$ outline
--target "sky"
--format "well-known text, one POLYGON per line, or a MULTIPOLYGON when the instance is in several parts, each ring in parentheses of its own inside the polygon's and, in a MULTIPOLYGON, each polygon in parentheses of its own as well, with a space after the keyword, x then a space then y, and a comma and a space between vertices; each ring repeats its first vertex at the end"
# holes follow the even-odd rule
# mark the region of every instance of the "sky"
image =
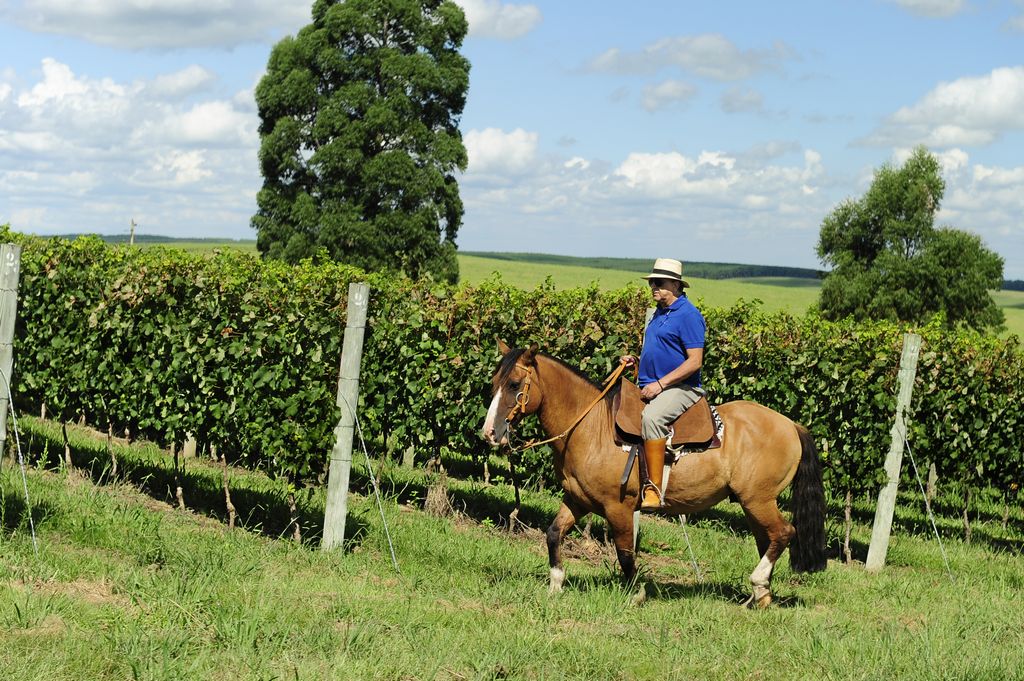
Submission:
MULTIPOLYGON (((471 29, 461 51, 472 64, 467 104, 459 122, 470 163, 458 180, 466 211, 457 241, 460 250, 535 252, 582 256, 671 257, 679 260, 822 267, 814 251, 822 221, 839 203, 864 195, 878 167, 901 164, 916 145, 925 145, 941 162, 946 189, 937 222, 975 233, 1005 260, 1006 279, 1024 279, 1024 0, 845 0, 783 3, 571 0, 525 3, 496 0, 460 0, 471 29)), ((134 219, 138 234, 255 239, 250 223, 259 186, 257 115, 253 94, 274 43, 310 22, 310 0, 0 0, 0 221, 22 232, 125 234, 134 219)))

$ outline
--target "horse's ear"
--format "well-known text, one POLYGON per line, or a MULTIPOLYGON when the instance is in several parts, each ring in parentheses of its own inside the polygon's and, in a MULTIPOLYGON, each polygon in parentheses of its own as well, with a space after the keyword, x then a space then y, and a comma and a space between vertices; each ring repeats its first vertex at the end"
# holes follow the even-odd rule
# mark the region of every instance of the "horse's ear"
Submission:
POLYGON ((538 344, 534 341, 524 353, 521 358, 523 363, 529 366, 537 364, 535 358, 539 350, 538 344))
POLYGON ((497 341, 497 348, 500 354, 503 356, 507 355, 511 350, 511 349, 502 339, 498 338, 497 341))

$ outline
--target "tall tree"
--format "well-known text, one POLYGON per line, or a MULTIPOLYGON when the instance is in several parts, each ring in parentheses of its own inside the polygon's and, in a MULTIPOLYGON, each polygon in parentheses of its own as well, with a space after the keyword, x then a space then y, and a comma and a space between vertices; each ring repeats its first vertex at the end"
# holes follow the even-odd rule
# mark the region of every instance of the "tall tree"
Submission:
POLYGON ((831 319, 850 316, 860 319, 884 319, 924 322, 942 311, 949 326, 964 325, 981 330, 1001 328, 1005 318, 988 291, 1002 286, 1003 258, 986 248, 978 236, 948 227, 935 228, 935 220, 945 189, 938 160, 923 147, 918 147, 900 168, 886 164, 876 172, 871 186, 862 198, 845 200, 823 220, 816 252, 823 263, 832 268, 823 281, 819 305, 824 317, 831 319))
POLYGON ((262 255, 294 262, 324 249, 331 258, 372 270, 399 270, 415 278, 429 272, 438 279, 457 280, 455 241, 464 211, 454 173, 466 167, 467 155, 458 126, 468 87, 469 62, 458 52, 468 28, 462 9, 449 0, 315 0, 311 24, 279 42, 271 52, 266 73, 256 89, 261 141, 259 157, 264 183, 257 197, 258 210, 252 219, 262 255))

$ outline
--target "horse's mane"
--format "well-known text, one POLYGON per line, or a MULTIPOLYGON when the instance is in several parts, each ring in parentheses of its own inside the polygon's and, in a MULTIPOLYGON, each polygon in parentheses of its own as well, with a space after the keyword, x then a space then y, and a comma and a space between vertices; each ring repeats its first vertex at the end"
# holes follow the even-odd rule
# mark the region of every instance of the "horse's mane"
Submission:
MULTIPOLYGON (((526 349, 518 348, 509 351, 502 359, 496 375, 496 385, 503 385, 526 349)), ((545 353, 538 353, 543 357, 559 365, 586 382, 595 388, 599 390, 603 389, 603 385, 596 382, 577 368, 570 365, 561 359, 545 353)))
POLYGON ((522 348, 509 350, 511 351, 504 355, 499 365, 498 371, 495 378, 495 385, 498 386, 504 384, 521 356, 526 350, 522 348))

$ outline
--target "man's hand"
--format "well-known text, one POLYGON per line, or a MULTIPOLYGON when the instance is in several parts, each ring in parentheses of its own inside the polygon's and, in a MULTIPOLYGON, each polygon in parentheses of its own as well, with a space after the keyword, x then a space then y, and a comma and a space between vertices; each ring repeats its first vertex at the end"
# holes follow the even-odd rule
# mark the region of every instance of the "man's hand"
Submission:
POLYGON ((651 400, 664 391, 661 383, 656 381, 657 382, 650 383, 644 386, 641 390, 641 395, 644 400, 649 401, 651 400))
POLYGON ((620 364, 626 365, 628 367, 635 367, 638 362, 636 357, 631 355, 624 355, 620 357, 620 364))

